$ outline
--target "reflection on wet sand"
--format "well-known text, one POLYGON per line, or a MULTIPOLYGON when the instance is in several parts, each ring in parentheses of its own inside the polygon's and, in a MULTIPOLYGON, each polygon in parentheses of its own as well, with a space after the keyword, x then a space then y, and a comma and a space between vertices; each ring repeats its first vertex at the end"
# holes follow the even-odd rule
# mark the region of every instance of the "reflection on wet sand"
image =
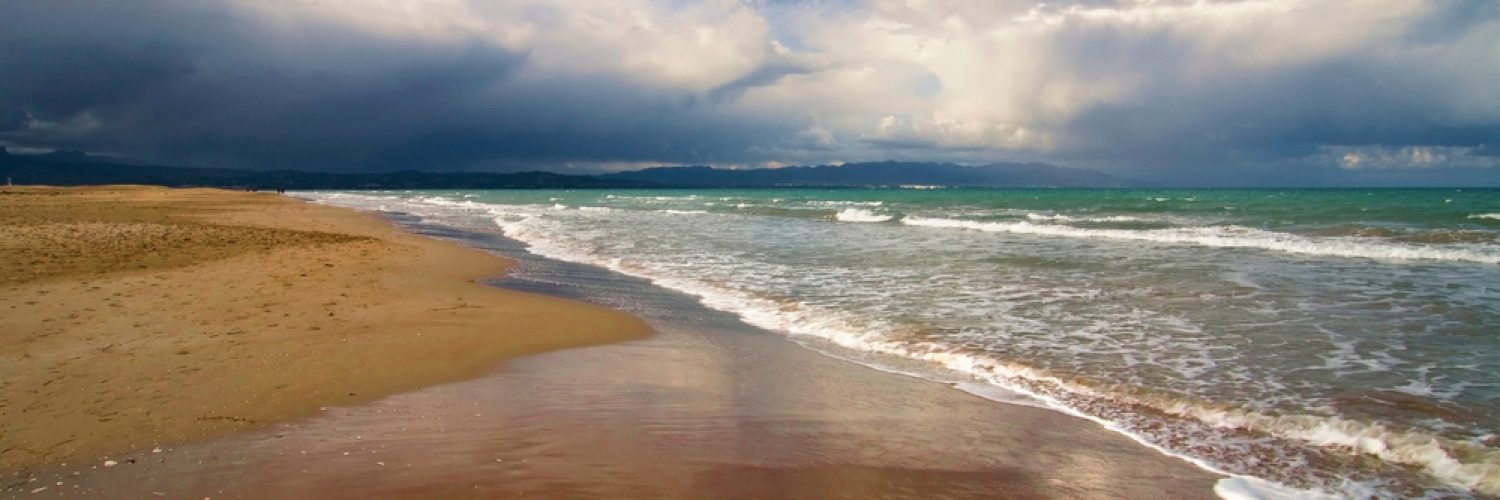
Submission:
POLYGON ((351 408, 331 408, 320 417, 268 431, 136 457, 138 462, 67 478, 64 488, 127 496, 165 495, 191 498, 509 496, 900 498, 967 497, 1209 497, 1215 477, 1183 463, 1154 453, 1089 423, 1040 409, 996 404, 936 383, 880 372, 824 357, 768 335, 751 333, 700 334, 670 331, 645 341, 547 354, 520 360, 486 378, 422 390, 351 408))

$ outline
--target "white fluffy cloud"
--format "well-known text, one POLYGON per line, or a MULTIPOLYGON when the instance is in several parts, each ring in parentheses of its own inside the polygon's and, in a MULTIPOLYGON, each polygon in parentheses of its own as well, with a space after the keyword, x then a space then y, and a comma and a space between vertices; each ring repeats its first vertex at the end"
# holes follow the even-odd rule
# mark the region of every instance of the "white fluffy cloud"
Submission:
MULTIPOLYGON (((1389 78, 1415 71, 1452 75, 1440 83, 1424 82, 1423 94, 1409 96, 1415 102, 1435 100, 1430 110, 1442 120, 1494 126, 1500 102, 1490 77, 1500 76, 1494 56, 1495 23, 1483 23, 1465 31, 1458 43, 1419 43, 1406 41, 1416 23, 1442 5, 1425 0, 1373 0, 1369 2, 1267 0, 1221 1, 1131 1, 1070 5, 1009 1, 877 0, 854 9, 812 12, 819 21, 805 24, 797 36, 805 51, 828 63, 819 71, 789 78, 746 94, 749 107, 789 114, 803 113, 837 127, 838 136, 886 145, 988 150, 1056 152, 1086 143, 1109 143, 1114 137, 1093 137, 1076 123, 1081 115, 1102 108, 1136 108, 1131 118, 1150 128, 1193 111, 1180 106, 1212 107, 1217 94, 1269 106, 1303 106, 1308 96, 1284 95, 1256 96, 1257 86, 1280 75, 1326 64, 1365 60, 1390 70, 1389 78)), ((1200 138, 1179 135, 1161 140, 1191 142, 1200 138)))
POLYGON ((542 0, 521 0, 501 2, 462 0, 321 0, 316 2, 255 0, 236 3, 245 12, 295 30, 311 20, 356 28, 375 35, 438 44, 490 43, 527 56, 527 75, 538 78, 626 78, 643 83, 703 92, 739 79, 767 62, 772 50, 769 26, 759 11, 735 0, 715 0, 685 3, 644 0, 616 0, 593 2, 542 0))

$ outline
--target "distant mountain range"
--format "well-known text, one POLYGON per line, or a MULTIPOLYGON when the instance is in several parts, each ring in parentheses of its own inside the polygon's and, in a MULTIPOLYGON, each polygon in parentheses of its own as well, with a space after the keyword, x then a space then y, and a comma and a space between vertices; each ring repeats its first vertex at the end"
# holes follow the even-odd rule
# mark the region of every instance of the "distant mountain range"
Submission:
POLYGON ((660 167, 597 176, 602 179, 641 181, 664 185, 700 187, 832 187, 926 185, 957 187, 1118 187, 1128 185, 1128 181, 1098 171, 1061 167, 1040 163, 998 163, 980 166, 969 166, 947 163, 913 162, 851 163, 839 166, 806 166, 765 169, 730 170, 702 166, 686 167, 660 167))
POLYGON ((40 155, 10 155, 0 150, 0 182, 8 179, 18 184, 76 185, 127 184, 146 184, 179 187, 217 187, 251 189, 579 189, 660 187, 649 183, 625 180, 607 180, 589 176, 568 175, 544 172, 498 173, 468 172, 447 172, 443 173, 408 171, 377 173, 338 173, 283 170, 252 170, 123 164, 73 153, 52 153, 40 155))
POLYGON ((536 172, 507 173, 406 171, 379 173, 338 173, 283 170, 249 170, 124 164, 75 152, 62 151, 38 155, 14 155, 0 148, 0 176, 20 184, 77 185, 119 184, 150 184, 182 187, 195 186, 265 189, 554 189, 729 187, 741 188, 778 187, 858 187, 914 185, 964 187, 1113 187, 1130 185, 1123 179, 1092 170, 1059 167, 1040 163, 1002 163, 980 166, 967 166, 948 163, 888 162, 820 166, 735 170, 706 167, 663 167, 591 176, 536 172))

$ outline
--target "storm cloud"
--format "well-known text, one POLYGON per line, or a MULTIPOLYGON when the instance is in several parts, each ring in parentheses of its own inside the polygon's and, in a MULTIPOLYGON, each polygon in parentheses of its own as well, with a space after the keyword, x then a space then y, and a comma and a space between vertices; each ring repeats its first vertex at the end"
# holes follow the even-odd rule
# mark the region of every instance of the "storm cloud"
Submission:
POLYGON ((9 2, 0 7, 0 143, 20 149, 76 149, 143 161, 197 165, 334 170, 453 169, 605 170, 663 164, 709 164, 751 167, 893 159, 956 161, 1040 160, 1150 179, 1190 179, 1205 183, 1324 183, 1367 179, 1424 182, 1498 183, 1500 174, 1500 4, 1479 0, 1292 1, 1288 0, 1020 2, 953 1, 781 2, 368 0, 145 2, 9 2))

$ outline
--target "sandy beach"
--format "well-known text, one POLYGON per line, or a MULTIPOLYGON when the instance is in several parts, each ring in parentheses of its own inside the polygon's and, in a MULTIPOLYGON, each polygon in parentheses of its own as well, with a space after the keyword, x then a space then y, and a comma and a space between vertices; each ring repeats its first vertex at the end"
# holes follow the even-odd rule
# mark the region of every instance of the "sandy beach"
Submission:
POLYGON ((451 497, 772 498, 1211 498, 1219 476, 1151 450, 1093 423, 1042 408, 1000 403, 956 389, 951 384, 878 370, 823 354, 638 278, 536 256, 494 230, 467 231, 423 223, 417 218, 333 208, 268 194, 122 187, 8 191, 0 200, 4 226, 5 271, 0 444, 5 498, 37 495, 200 498, 412 498, 451 497))
POLYGON ((312 416, 226 436, 112 455, 120 464, 106 469, 96 462, 44 468, 14 478, 3 496, 54 494, 116 497, 223 498, 432 498, 436 497, 635 498, 1211 498, 1217 476, 1141 446, 1095 424, 1046 409, 995 402, 934 381, 873 369, 816 352, 644 280, 535 256, 497 233, 460 231, 394 215, 406 229, 516 258, 519 265, 494 286, 602 305, 644 318, 659 334, 635 340, 528 356, 502 364, 477 378, 427 387, 357 404, 328 407, 312 416))
POLYGON ((534 352, 637 338, 650 333, 645 324, 631 316, 580 303, 495 289, 474 282, 504 273, 507 261, 480 251, 399 231, 377 215, 314 205, 272 194, 137 187, 11 188, 0 193, 0 315, 0 470, 8 473, 71 462, 99 463, 107 455, 240 431, 312 414, 328 405, 348 405, 407 390, 485 373, 502 360, 534 352))

